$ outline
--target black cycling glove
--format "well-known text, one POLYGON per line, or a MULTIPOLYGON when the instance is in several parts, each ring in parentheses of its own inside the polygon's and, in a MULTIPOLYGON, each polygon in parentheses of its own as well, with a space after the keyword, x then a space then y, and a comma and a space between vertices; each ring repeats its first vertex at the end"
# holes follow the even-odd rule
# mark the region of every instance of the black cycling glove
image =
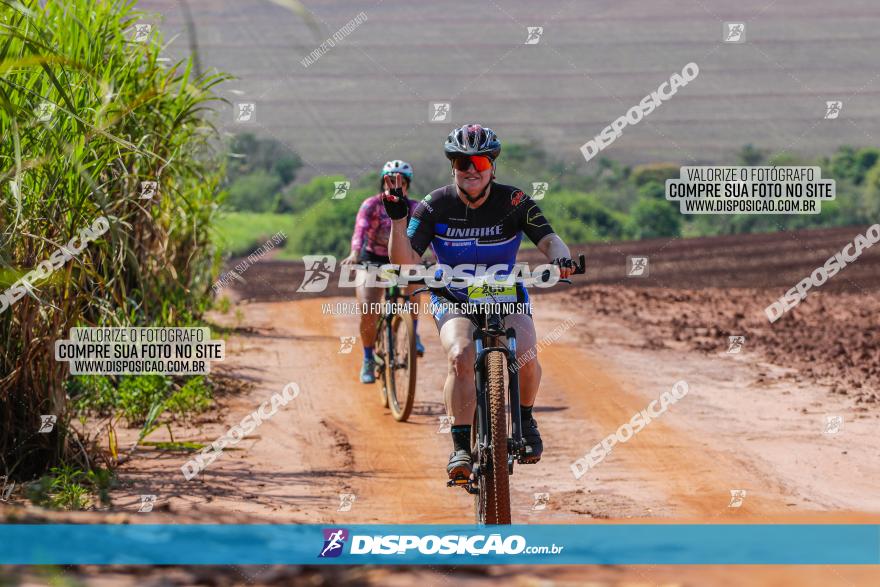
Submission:
POLYGON ((553 261, 553 264, 562 267, 572 268, 577 269, 578 267, 577 263, 573 259, 569 258, 558 258, 553 261))
POLYGON ((410 209, 409 200, 403 193, 403 188, 392 188, 382 195, 382 201, 387 214, 393 220, 397 220, 406 218, 410 209))

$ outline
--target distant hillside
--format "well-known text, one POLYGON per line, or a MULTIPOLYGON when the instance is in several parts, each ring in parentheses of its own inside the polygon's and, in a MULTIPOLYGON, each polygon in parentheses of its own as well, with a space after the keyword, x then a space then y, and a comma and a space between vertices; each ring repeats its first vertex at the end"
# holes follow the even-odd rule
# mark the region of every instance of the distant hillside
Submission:
MULTIPOLYGON (((622 161, 732 162, 734 152, 745 144, 809 154, 828 153, 841 144, 867 145, 880 143, 880 73, 876 56, 880 53, 880 4, 872 0, 852 0, 830 3, 825 0, 705 0, 683 3, 670 0, 600 1, 407 2, 402 0, 327 2, 304 2, 324 31, 318 35, 296 14, 269 0, 188 0, 196 23, 203 65, 230 71, 240 79, 223 87, 229 101, 253 101, 257 104, 255 132, 276 137, 298 152, 306 163, 300 176, 343 174, 354 177, 393 157, 406 157, 418 165, 439 165, 441 144, 452 125, 477 120, 492 126, 506 140, 538 139, 552 152, 575 166, 587 166, 578 148, 691 60, 700 65, 700 76, 636 127, 631 127, 603 154, 622 161), (306 69, 300 61, 362 10, 368 19, 306 69), (721 44, 722 21, 746 21, 746 43, 721 44), (428 118, 431 101, 451 101, 450 122, 430 123, 428 118), (838 120, 823 120, 826 100, 842 100, 843 108, 838 120), (539 44, 526 45, 527 26, 544 26, 539 44)), ((179 0, 142 0, 140 8, 163 15, 158 25, 169 39, 179 33, 169 50, 171 57, 189 49, 179 0)), ((224 106, 221 126, 234 132, 246 126, 232 124, 232 106, 224 106)))

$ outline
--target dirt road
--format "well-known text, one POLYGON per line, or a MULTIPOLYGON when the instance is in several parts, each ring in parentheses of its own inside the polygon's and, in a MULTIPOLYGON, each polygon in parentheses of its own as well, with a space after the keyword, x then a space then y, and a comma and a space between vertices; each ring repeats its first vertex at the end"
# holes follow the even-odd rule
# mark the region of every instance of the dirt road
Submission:
MULTIPOLYGON (((539 353, 544 375, 536 413, 546 443, 545 458, 536 466, 517 466, 512 482, 514 522, 580 524, 625 521, 760 522, 874 522, 880 521, 878 411, 869 399, 878 394, 871 375, 876 355, 861 355, 868 368, 859 388, 843 394, 826 380, 834 371, 834 354, 806 369, 780 351, 755 317, 780 288, 761 284, 757 290, 671 289, 622 280, 534 297, 538 338, 546 336, 571 316, 576 322, 539 353), (680 379, 688 382, 689 393, 626 443, 618 444, 605 459, 577 480, 570 465, 680 379), (729 316, 743 314, 740 326, 751 328, 739 353, 728 353, 729 316), (828 416, 843 416, 841 429, 827 429, 828 416), (536 493, 549 493, 546 508, 535 508, 536 493), (715 313, 715 330, 705 328, 706 312, 715 313)), ((459 523, 472 521, 472 501, 463 491, 447 488, 443 477, 451 439, 438 431, 446 366, 432 322, 424 319, 420 327, 428 351, 420 364, 416 408, 410 422, 397 424, 379 403, 377 387, 357 383, 360 351, 341 352, 340 337, 357 336, 356 316, 324 313, 324 305, 349 300, 341 297, 315 297, 289 301, 239 302, 240 315, 213 315, 216 322, 240 328, 227 344, 228 359, 222 371, 253 383, 251 391, 222 398, 222 415, 214 422, 175 432, 175 440, 212 441, 290 381, 299 384, 300 395, 192 481, 185 481, 179 469, 188 456, 144 450, 120 471, 125 482, 113 498, 118 507, 134 511, 141 493, 157 494, 159 507, 148 516, 132 515, 132 521, 260 521, 304 523, 459 523), (350 509, 340 508, 342 494, 354 495, 350 509)), ((876 570, 855 567, 765 568, 738 567, 734 573, 712 568, 631 567, 588 575, 603 584, 621 581, 698 584, 862 584, 878 577, 876 570)), ((803 338, 816 333, 815 307, 833 306, 834 296, 860 295, 847 291, 815 294, 786 327, 803 338)), ((580 584, 584 570, 521 569, 517 577, 552 577, 561 584, 580 584)), ((876 327, 858 324, 847 314, 834 318, 862 331, 867 345, 876 327)), ((815 248, 817 259, 837 245, 835 240, 815 248)), ((443 579, 420 571, 418 580, 430 585, 443 579)), ((382 584, 393 584, 390 575, 378 571, 382 584)), ((850 306, 874 297, 848 298, 850 306)), ((491 576, 511 569, 489 569, 491 576)))
MULTIPOLYGON (((577 312, 578 323, 541 352, 544 374, 538 417, 547 443, 547 456, 539 465, 517 467, 513 481, 514 520, 521 523, 597 523, 630 519, 711 522, 877 521, 880 508, 874 482, 879 476, 875 414, 848 421, 841 435, 823 435, 823 413, 848 413, 846 398, 833 399, 820 386, 791 387, 775 380, 787 371, 744 355, 695 356, 673 350, 646 351, 641 336, 621 321, 589 320, 577 312), (689 382, 690 393, 581 479, 574 479, 570 464, 682 377, 689 382), (729 507, 733 489, 747 491, 741 507, 729 507), (536 493, 550 493, 547 509, 533 509, 536 493)), ((418 403, 411 422, 398 425, 380 405, 376 388, 355 381, 360 355, 340 353, 340 337, 355 335, 356 323, 351 316, 323 316, 322 305, 337 298, 243 305, 245 321, 254 332, 230 339, 228 368, 257 384, 248 395, 228 399, 222 420, 175 439, 212 440, 291 380, 300 384, 300 396, 190 483, 178 471, 186 456, 145 453, 122 471, 128 482, 114 501, 122 507, 137 508, 137 494, 158 494, 160 506, 150 517, 132 516, 132 521, 181 521, 181 516, 195 520, 342 523, 452 523, 470 521, 472 502, 462 491, 445 488, 444 471, 449 435, 437 433, 445 366, 435 335, 423 325, 428 352, 420 363, 418 403), (355 495, 350 511, 339 511, 341 494, 355 495)), ((570 316, 574 295, 541 296, 536 300, 539 333, 549 333, 570 316)), ((660 582, 708 578, 702 570, 632 568, 626 574, 608 576, 607 581, 642 579, 660 582)), ((775 569, 762 576, 817 581, 872 574, 870 569, 775 569)), ((545 570, 523 569, 519 576, 544 576, 545 570)), ((707 574, 722 583, 732 578, 710 569, 707 574)))
MULTIPOLYGON (((880 498, 872 489, 880 474, 875 414, 861 414, 846 419, 840 434, 823 434, 824 414, 850 414, 847 401, 814 384, 792 387, 783 380, 787 369, 758 361, 746 351, 739 355, 697 356, 672 349, 646 350, 639 334, 622 322, 590 320, 575 312, 578 322, 540 353, 544 377, 537 413, 548 449, 540 465, 517 467, 513 485, 517 522, 585 523, 595 518, 665 517, 705 520, 760 520, 827 516, 845 511, 880 513, 880 498), (680 379, 688 381, 690 393, 584 476, 575 480, 570 465, 680 379), (731 490, 747 491, 742 507, 729 508, 731 490), (534 511, 535 493, 550 493, 550 506, 534 511)), ((462 492, 445 488, 444 469, 450 442, 447 434, 438 433, 445 365, 432 324, 421 324, 428 352, 419 365, 418 403, 410 422, 398 425, 379 404, 377 387, 357 383, 360 352, 340 353, 340 337, 357 335, 354 317, 322 315, 322 304, 343 301, 342 297, 244 306, 245 320, 254 333, 230 339, 228 369, 258 384, 248 395, 229 399, 222 421, 175 438, 207 441, 218 436, 290 381, 298 383, 301 395, 194 480, 186 483, 178 471, 186 457, 159 456, 137 461, 133 466, 175 512, 183 505, 288 522, 363 522, 434 523, 470 521, 471 500, 462 492), (340 493, 356 496, 350 511, 339 512, 340 493), (154 466, 169 471, 162 477, 154 466)), ((565 321, 576 301, 570 296, 541 296, 536 300, 537 330, 545 335, 565 321)))

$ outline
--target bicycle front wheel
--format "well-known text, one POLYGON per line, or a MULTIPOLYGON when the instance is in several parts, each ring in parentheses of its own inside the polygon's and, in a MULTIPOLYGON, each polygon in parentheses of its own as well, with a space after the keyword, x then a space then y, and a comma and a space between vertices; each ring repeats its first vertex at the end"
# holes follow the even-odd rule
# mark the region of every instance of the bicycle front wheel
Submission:
POLYGON ((484 519, 482 523, 488 524, 505 525, 511 523, 511 511, 509 486, 507 421, 504 379, 504 354, 499 351, 491 351, 486 356, 486 377, 490 447, 482 460, 486 469, 482 471, 478 495, 476 495, 478 514, 480 509, 484 509, 484 519))
POLYGON ((407 420, 413 409, 416 387, 416 367, 417 363, 415 333, 413 319, 410 314, 396 314, 392 320, 393 360, 389 362, 388 385, 388 405, 395 419, 402 422, 407 420))
POLYGON ((389 341, 390 334, 385 317, 378 320, 378 326, 376 338, 374 345, 374 353, 379 383, 378 389, 382 406, 387 408, 389 406, 388 393, 388 371, 387 367, 390 354, 388 350, 390 346, 389 341))

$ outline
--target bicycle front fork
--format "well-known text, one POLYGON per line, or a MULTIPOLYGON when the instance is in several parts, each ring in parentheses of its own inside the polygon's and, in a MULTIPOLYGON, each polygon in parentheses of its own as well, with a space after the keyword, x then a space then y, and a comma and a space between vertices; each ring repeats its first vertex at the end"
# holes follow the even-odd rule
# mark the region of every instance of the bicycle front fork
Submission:
MULTIPOLYGON (((517 346, 515 329, 509 327, 505 332, 507 343, 503 348, 506 358, 508 374, 508 404, 510 411, 511 430, 510 431, 508 453, 517 459, 524 445, 522 434, 522 425, 520 409, 520 394, 518 372, 519 366, 516 355, 517 346)), ((474 332, 476 356, 475 367, 475 387, 477 392, 476 403, 476 417, 483 431, 488 431, 488 417, 484 385, 485 381, 485 367, 484 358, 486 350, 479 332, 474 332)))

